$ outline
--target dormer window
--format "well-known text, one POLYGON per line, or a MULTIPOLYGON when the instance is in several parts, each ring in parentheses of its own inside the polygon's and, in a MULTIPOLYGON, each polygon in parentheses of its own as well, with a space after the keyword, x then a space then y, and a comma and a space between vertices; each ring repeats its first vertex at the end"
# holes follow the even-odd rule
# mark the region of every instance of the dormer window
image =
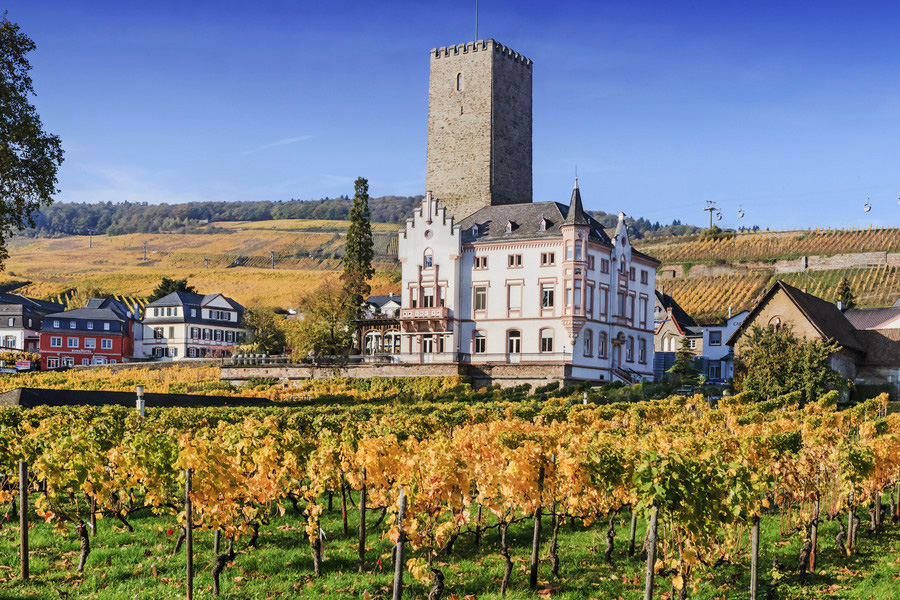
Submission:
POLYGON ((547 230, 548 222, 546 218, 542 217, 539 223, 539 230, 541 231, 545 231, 547 230))
POLYGON ((478 237, 479 233, 479 229, 477 224, 474 224, 471 229, 471 233, 473 237, 478 237))
POLYGON ((505 229, 506 234, 507 233, 511 233, 513 229, 513 225, 514 226, 512 221, 507 221, 505 229))

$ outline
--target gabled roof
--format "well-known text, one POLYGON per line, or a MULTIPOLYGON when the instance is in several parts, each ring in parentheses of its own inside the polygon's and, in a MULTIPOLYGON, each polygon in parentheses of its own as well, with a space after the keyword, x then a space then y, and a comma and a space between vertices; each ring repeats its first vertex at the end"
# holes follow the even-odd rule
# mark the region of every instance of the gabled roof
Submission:
POLYGON ((672 318, 679 332, 685 335, 702 335, 702 329, 677 303, 671 296, 656 290, 655 292, 657 300, 672 318))
POLYGON ((900 329, 889 329, 887 330, 865 330, 857 332, 857 337, 866 349, 865 365, 871 365, 892 366, 900 369, 900 329))
POLYGON ((900 307, 891 307, 889 308, 873 308, 851 309, 844 312, 845 316, 857 330, 861 330, 878 329, 879 326, 900 316, 900 307))
POLYGON ((387 303, 392 301, 395 302, 400 303, 401 299, 401 295, 391 293, 387 295, 375 295, 371 296, 366 299, 366 303, 375 305, 380 307, 387 303))
POLYGON ((855 335, 855 327, 835 305, 778 280, 756 305, 744 321, 735 331, 729 339, 727 345, 734 346, 736 342, 762 309, 777 292, 783 291, 788 298, 806 318, 809 322, 824 339, 834 341, 844 348, 865 352, 864 348, 855 335))
POLYGON ((221 297, 236 310, 243 311, 244 307, 233 300, 220 294, 207 294, 205 295, 187 292, 177 291, 169 294, 151 303, 148 303, 145 308, 180 306, 189 305, 200 306, 204 306, 217 297, 221 297))

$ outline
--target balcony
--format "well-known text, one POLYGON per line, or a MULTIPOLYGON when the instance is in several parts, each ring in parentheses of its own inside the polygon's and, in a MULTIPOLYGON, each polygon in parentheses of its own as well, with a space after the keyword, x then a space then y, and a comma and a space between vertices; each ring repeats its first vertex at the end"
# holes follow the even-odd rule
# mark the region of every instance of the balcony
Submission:
POLYGON ((422 307, 420 308, 404 308, 400 309, 400 320, 403 331, 408 332, 446 332, 451 330, 450 315, 450 310, 446 307, 422 307))

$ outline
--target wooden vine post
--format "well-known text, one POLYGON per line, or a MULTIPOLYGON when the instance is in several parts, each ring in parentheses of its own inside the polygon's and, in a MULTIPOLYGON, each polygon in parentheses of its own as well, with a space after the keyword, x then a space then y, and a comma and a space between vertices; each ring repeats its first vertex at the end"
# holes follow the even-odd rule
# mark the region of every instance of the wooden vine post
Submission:
POLYGON ((185 545, 186 547, 186 594, 187 600, 192 600, 193 596, 193 529, 192 506, 190 497, 192 486, 192 473, 190 468, 186 469, 185 490, 185 507, 186 529, 185 545))
POLYGON ((654 500, 650 513, 650 521, 648 527, 648 536, 647 562, 644 597, 644 600, 652 600, 653 595, 654 575, 657 547, 657 532, 659 505, 657 500, 654 500))
POLYGON ((397 519, 398 533, 398 539, 395 552, 395 568, 393 586, 393 600, 401 600, 402 596, 404 558, 405 536, 403 526, 407 505, 407 501, 404 490, 401 487, 398 502, 398 515, 397 519))
POLYGON ((19 461, 19 510, 20 532, 20 554, 21 576, 23 580, 27 580, 29 576, 28 528, 28 469, 26 461, 19 461))
POLYGON ((540 542, 542 510, 541 502, 543 490, 544 467, 541 465, 539 473, 538 491, 539 497, 539 503, 534 513, 533 541, 531 559, 529 585, 532 592, 537 589, 540 542))

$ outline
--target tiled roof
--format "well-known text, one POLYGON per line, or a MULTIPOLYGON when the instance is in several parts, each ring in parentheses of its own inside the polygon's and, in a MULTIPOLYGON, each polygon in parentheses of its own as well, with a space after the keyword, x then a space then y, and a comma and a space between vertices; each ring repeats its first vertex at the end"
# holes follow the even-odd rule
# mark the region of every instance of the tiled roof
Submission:
MULTIPOLYGON (((147 303, 146 307, 157 307, 193 305, 202 306, 207 302, 221 294, 205 294, 207 295, 177 291, 169 294, 151 303, 147 303)), ((237 310, 243 310, 244 307, 228 297, 220 296, 237 310)))
POLYGON ((873 308, 851 309, 844 312, 845 317, 850 321, 857 330, 877 329, 879 325, 900 316, 900 307, 891 307, 889 308, 873 308))
POLYGON ((368 304, 371 304, 380 308, 386 304, 391 301, 397 302, 399 304, 401 301, 401 295, 390 294, 388 295, 374 295, 367 298, 365 302, 368 304))
POLYGON ((865 348, 866 356, 865 365, 884 365, 900 367, 900 329, 886 329, 884 330, 867 330, 857 331, 856 335, 865 348))
POLYGON ((65 319, 100 319, 127 321, 129 311, 123 304, 112 298, 105 299, 90 299, 85 308, 81 308, 53 313, 46 315, 46 317, 55 317, 65 319))
POLYGON ((18 294, 8 293, 0 293, 0 303, 16 305, 21 305, 30 308, 39 312, 56 312, 65 310, 65 306, 61 304, 47 301, 29 298, 18 294))

